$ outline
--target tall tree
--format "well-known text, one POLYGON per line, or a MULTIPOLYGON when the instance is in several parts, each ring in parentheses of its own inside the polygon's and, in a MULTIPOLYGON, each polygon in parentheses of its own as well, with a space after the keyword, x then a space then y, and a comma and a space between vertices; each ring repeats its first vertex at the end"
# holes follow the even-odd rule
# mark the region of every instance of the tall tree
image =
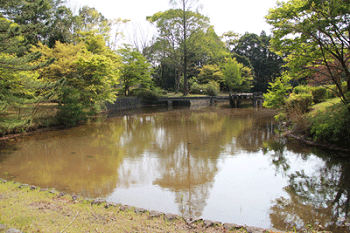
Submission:
POLYGON ((115 48, 117 41, 116 41, 118 37, 121 33, 118 29, 120 26, 128 22, 128 20, 123 20, 119 18, 117 19, 107 19, 103 14, 99 12, 94 8, 88 6, 84 6, 79 9, 79 13, 75 21, 74 30, 78 37, 78 38, 85 35, 87 33, 94 32, 92 33, 102 35, 105 41, 106 45, 111 48, 115 48))
POLYGON ((7 19, 5 19, 0 13, 0 111, 4 110, 10 105, 19 105, 31 99, 33 103, 35 100, 35 89, 39 84, 37 81, 37 76, 33 71, 50 63, 54 60, 44 60, 36 65, 31 64, 35 61, 42 55, 39 52, 27 54, 18 58, 17 54, 23 54, 27 49, 25 45, 25 40, 22 35, 21 28, 18 24, 14 23, 7 19))
POLYGON ((149 21, 157 26, 159 34, 156 43, 158 44, 156 48, 160 49, 159 52, 172 62, 174 69, 177 84, 175 90, 177 91, 181 75, 182 74, 184 81, 184 94, 188 94, 189 64, 194 61, 190 58, 195 58, 196 50, 199 47, 195 45, 200 38, 200 36, 206 34, 209 29, 209 18, 206 17, 197 12, 190 11, 186 8, 187 10, 185 14, 182 9, 173 9, 163 12, 159 12, 147 18, 149 21), (186 18, 186 22, 184 22, 184 13, 186 18), (198 32, 202 31, 202 33, 198 32))
POLYGON ((195 30, 199 27, 197 17, 193 14, 193 10, 194 12, 195 10, 198 15, 198 0, 170 0, 169 2, 175 6, 175 7, 179 7, 183 11, 180 11, 181 15, 181 19, 179 22, 181 25, 182 29, 181 33, 182 41, 182 52, 183 68, 184 86, 183 95, 187 95, 189 90, 188 85, 188 78, 187 74, 188 64, 188 52, 189 46, 187 42, 188 38, 192 33, 195 30))
POLYGON ((348 0, 334 0, 330 1, 318 0, 290 0, 287 2, 279 2, 274 9, 270 9, 269 13, 266 17, 268 23, 273 26, 273 35, 272 42, 274 50, 279 54, 288 54, 287 60, 290 74, 295 77, 305 76, 308 77, 313 76, 315 73, 324 71, 324 69, 315 69, 315 67, 323 66, 327 68, 326 74, 329 78, 336 86, 342 101, 347 106, 350 112, 350 100, 343 91, 341 83, 344 79, 347 83, 347 90, 350 91, 350 66, 349 62, 350 46, 350 5, 348 0))
POLYGON ((73 17, 71 11, 63 5, 63 0, 14 0, 12 1, 0 1, 0 7, 1 13, 8 19, 18 24, 22 29, 22 33, 30 45, 36 44, 40 42, 53 45, 55 40, 59 40, 62 42, 69 42, 71 36, 69 29, 71 29, 73 17))
POLYGON ((150 88, 152 80, 150 74, 150 65, 147 61, 145 57, 136 49, 132 48, 128 46, 126 46, 118 51, 122 58, 123 64, 121 68, 121 83, 126 97, 129 93, 131 88, 135 86, 135 85, 139 85, 139 88, 146 89, 150 88))
POLYGON ((233 52, 241 56, 243 56, 249 59, 254 69, 254 91, 266 92, 269 83, 276 77, 281 75, 281 67, 283 63, 283 59, 269 49, 271 37, 266 35, 266 34, 263 30, 259 37, 259 35, 252 33, 245 33, 236 43, 232 51, 233 52))

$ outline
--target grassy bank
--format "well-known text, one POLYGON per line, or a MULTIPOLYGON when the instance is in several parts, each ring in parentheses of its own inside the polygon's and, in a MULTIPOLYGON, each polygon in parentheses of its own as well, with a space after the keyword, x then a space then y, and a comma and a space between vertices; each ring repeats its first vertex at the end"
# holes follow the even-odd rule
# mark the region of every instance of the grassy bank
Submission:
POLYGON ((186 221, 178 216, 170 215, 165 215, 158 212, 148 211, 131 207, 105 203, 104 201, 88 200, 81 199, 66 195, 53 190, 41 190, 38 188, 11 182, 0 181, 0 224, 4 224, 9 228, 15 228, 25 232, 229 232, 263 232, 255 230, 232 224, 224 224, 207 221, 186 221))
POLYGON ((40 128, 48 127, 54 124, 54 118, 57 112, 57 104, 51 103, 43 103, 41 104, 24 104, 20 106, 16 107, 12 106, 5 110, 0 112, 0 137, 6 135, 26 132, 40 128))

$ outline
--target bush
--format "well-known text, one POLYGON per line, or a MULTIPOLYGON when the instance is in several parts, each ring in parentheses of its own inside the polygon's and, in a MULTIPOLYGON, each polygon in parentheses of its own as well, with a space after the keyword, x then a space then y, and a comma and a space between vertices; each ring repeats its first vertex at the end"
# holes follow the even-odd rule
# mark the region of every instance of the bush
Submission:
POLYGON ((296 94, 292 93, 288 99, 287 98, 285 108, 287 112, 291 112, 296 111, 302 113, 307 113, 312 105, 313 103, 313 98, 312 94, 308 93, 296 94))
POLYGON ((192 84, 190 90, 191 94, 204 94, 205 86, 205 84, 199 84, 195 82, 195 83, 192 84))
POLYGON ((191 93, 194 94, 203 94, 211 96, 217 96, 220 90, 220 87, 218 83, 213 81, 206 84, 202 84, 194 83, 191 85, 191 93))
POLYGON ((300 85, 293 88, 293 93, 297 94, 301 94, 310 93, 311 89, 311 87, 303 85, 300 85))
POLYGON ((206 83, 205 90, 205 94, 209 95, 210 96, 217 96, 220 90, 220 85, 216 82, 212 81, 207 84, 206 83))
POLYGON ((313 97, 313 102, 317 104, 318 103, 320 103, 327 99, 327 92, 326 88, 322 87, 313 87, 315 88, 311 88, 311 92, 313 97))
POLYGON ((131 91, 131 95, 141 98, 145 100, 154 100, 162 96, 163 96, 163 91, 160 89, 151 89, 153 90, 147 89, 134 89, 131 91))
MULTIPOLYGON (((339 97, 338 90, 336 86, 335 85, 331 85, 327 87, 327 98, 329 99, 339 97)), ((342 90, 344 93, 347 92, 347 84, 348 83, 344 82, 342 84, 342 90)))
POLYGON ((312 137, 316 141, 328 143, 333 143, 342 146, 348 147, 350 140, 350 127, 349 129, 350 121, 350 115, 348 110, 345 105, 341 104, 337 104, 328 108, 314 116, 309 118, 309 120, 311 123, 311 128, 310 132, 312 137))
POLYGON ((293 93, 298 95, 301 94, 307 94, 311 93, 312 94, 313 102, 315 103, 319 103, 324 101, 328 97, 327 94, 327 89, 323 87, 313 87, 301 85, 300 86, 296 86, 293 90, 293 93))

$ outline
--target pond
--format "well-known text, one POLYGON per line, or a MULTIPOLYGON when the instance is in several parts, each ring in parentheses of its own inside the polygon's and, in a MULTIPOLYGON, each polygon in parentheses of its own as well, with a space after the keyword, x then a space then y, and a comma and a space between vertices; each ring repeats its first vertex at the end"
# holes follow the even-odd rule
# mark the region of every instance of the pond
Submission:
POLYGON ((334 232, 348 232, 350 189, 350 159, 342 159, 338 153, 305 146, 301 142, 288 140, 280 136, 273 120, 273 112, 265 109, 232 109, 211 107, 202 109, 184 109, 140 111, 130 114, 120 114, 88 124, 69 129, 38 133, 7 144, 0 147, 0 177, 43 187, 53 187, 63 192, 94 198, 100 197, 109 201, 169 213, 179 214, 186 218, 200 218, 244 225, 283 230, 302 230, 308 227, 330 230, 334 232))

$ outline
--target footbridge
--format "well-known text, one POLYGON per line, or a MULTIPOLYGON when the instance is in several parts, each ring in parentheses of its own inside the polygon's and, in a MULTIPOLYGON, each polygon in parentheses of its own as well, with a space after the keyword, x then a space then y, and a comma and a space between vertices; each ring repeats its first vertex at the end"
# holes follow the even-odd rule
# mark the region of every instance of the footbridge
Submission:
POLYGON ((213 105, 219 102, 228 102, 231 108, 239 108, 243 105, 251 104, 253 107, 257 107, 262 106, 263 101, 263 97, 262 93, 233 93, 235 94, 230 94, 226 96, 210 96, 188 97, 168 97, 158 98, 157 102, 164 104, 168 106, 186 106, 213 105))

